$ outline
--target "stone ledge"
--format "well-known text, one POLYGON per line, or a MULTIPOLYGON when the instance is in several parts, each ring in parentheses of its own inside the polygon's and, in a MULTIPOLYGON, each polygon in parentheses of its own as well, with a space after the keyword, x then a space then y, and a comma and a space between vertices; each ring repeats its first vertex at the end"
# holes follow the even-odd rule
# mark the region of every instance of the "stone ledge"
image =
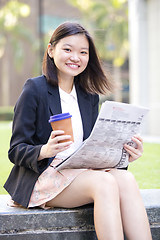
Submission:
MULTIPOLYGON (((95 240, 97 239, 94 231, 93 218, 93 204, 83 206, 83 207, 71 209, 56 208, 47 210, 39 209, 38 208, 30 209, 8 207, 6 204, 10 196, 6 195, 0 195, 0 240, 3 239, 17 240, 22 239, 28 240, 32 239, 37 240, 42 239, 49 240, 53 238, 59 240, 63 239, 68 240, 80 240, 84 239, 91 240, 89 239, 95 240)), ((153 240, 160 240, 160 189, 152 189, 148 190, 141 190, 141 192, 147 212, 153 237, 153 240)))
POLYGON ((40 240, 61 240, 97 240, 96 235, 94 231, 81 231, 83 232, 75 231, 49 231, 45 232, 32 232, 28 233, 16 234, 9 235, 5 234, 2 236, 0 234, 0 239, 3 240, 40 240))
POLYGON ((57 230, 64 230, 68 229, 73 230, 80 229, 85 230, 87 225, 87 229, 93 229, 93 205, 88 205, 78 208, 71 209, 57 208, 45 210, 37 208, 29 209, 19 208, 15 208, 6 206, 6 201, 7 203, 8 196, 3 195, 3 197, 1 196, 2 201, 4 201, 4 208, 0 206, 0 233, 14 233, 26 231, 31 230, 46 230, 50 231, 57 230), (20 223, 25 223, 23 225, 20 223))

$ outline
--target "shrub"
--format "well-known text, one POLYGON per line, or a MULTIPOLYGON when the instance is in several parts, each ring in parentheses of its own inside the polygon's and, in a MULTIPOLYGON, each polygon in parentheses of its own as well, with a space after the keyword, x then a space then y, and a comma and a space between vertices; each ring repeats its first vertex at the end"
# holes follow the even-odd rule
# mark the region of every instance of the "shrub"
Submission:
POLYGON ((13 111, 14 107, 10 106, 6 106, 4 107, 0 107, 0 121, 12 121, 13 119, 13 115, 14 109, 13 111))

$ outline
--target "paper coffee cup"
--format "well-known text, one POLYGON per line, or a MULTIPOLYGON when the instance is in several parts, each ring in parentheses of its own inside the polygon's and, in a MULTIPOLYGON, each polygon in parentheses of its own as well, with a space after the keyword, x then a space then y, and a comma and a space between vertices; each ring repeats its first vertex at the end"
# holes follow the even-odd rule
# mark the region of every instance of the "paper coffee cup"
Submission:
POLYGON ((74 141, 72 126, 71 117, 73 116, 68 113, 61 113, 63 114, 59 114, 51 116, 50 117, 49 121, 51 125, 53 130, 63 130, 64 132, 63 136, 64 135, 70 135, 71 137, 70 139, 59 141, 60 142, 74 141))

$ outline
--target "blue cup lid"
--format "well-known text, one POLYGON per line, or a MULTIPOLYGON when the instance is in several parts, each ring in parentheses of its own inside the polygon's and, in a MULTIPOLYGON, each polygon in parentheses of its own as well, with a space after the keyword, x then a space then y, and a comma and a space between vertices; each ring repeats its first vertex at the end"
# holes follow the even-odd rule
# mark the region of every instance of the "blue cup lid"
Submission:
POLYGON ((52 122, 62 120, 69 118, 70 118, 73 116, 69 114, 71 113, 61 113, 63 114, 59 114, 51 116, 50 117, 49 122, 52 122))

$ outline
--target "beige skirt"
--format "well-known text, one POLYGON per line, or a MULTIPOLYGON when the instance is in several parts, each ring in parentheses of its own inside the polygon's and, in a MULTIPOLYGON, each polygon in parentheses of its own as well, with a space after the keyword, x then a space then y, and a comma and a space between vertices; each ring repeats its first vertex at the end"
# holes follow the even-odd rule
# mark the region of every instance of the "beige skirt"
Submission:
MULTIPOLYGON (((37 180, 33 190, 31 196, 29 203, 28 208, 36 207, 40 207, 46 209, 50 207, 46 207, 46 203, 54 198, 63 191, 66 187, 70 185, 75 178, 81 173, 87 170, 88 171, 94 171, 96 170, 88 169, 66 169, 58 171, 57 171, 55 167, 59 162, 60 164, 61 160, 55 159, 54 159, 48 168, 41 174, 37 180)), ((18 207, 22 206, 15 202, 11 199, 8 203, 9 206, 16 207, 18 207)), ((99 171, 108 171, 111 169, 99 169, 99 171)))
POLYGON ((46 202, 47 202, 54 198, 66 188, 78 175, 84 171, 88 170, 86 169, 65 169, 60 171, 56 171, 55 166, 62 160, 54 159, 51 164, 39 177, 34 187, 30 200, 28 208, 38 206, 42 208, 46 208, 45 206, 46 202))

